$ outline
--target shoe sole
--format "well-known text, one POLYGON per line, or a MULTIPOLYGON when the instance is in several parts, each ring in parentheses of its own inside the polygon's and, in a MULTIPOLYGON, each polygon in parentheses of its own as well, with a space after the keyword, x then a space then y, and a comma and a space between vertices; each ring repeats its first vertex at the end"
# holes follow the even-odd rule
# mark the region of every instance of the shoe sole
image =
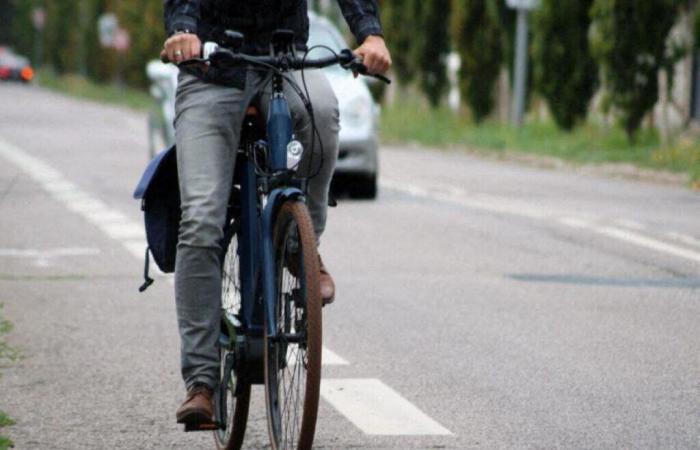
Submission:
POLYGON ((212 416, 210 412, 203 409, 195 409, 193 410, 189 410, 180 414, 176 415, 177 423, 182 424, 196 424, 213 423, 212 416))

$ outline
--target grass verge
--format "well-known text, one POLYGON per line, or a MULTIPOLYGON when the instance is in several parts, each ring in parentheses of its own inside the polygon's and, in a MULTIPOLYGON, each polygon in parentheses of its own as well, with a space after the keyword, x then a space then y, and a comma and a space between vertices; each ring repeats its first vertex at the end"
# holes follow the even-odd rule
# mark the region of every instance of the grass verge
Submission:
POLYGON ((671 146, 662 146, 654 130, 641 130, 634 144, 629 142, 624 131, 616 127, 607 127, 591 124, 582 125, 571 132, 562 131, 551 121, 530 121, 520 129, 494 122, 488 122, 476 125, 468 118, 454 114, 446 108, 432 110, 415 102, 404 101, 383 109, 381 131, 383 140, 390 142, 404 142, 409 141, 433 147, 459 147, 488 152, 518 152, 553 157, 579 164, 629 163, 641 168, 667 170, 678 173, 687 173, 694 188, 700 187, 700 143, 690 139, 680 139, 671 146))
POLYGON ((13 441, 7 436, 2 433, 3 428, 9 426, 13 425, 15 422, 10 418, 4 412, 0 411, 0 450, 6 450, 12 448, 14 445, 13 441))
MULTIPOLYGON (((9 347, 6 342, 2 339, 2 335, 8 333, 12 328, 11 323, 3 318, 1 314, 3 305, 0 303, 0 367, 2 367, 6 364, 15 360, 17 356, 16 351, 9 347)), ((0 409, 0 450, 6 450, 13 447, 13 443, 11 439, 3 433, 3 429, 14 424, 14 421, 4 412, 0 409)))
POLYGON ((113 84, 102 84, 91 81, 82 76, 73 74, 63 75, 58 75, 53 71, 46 69, 41 69, 37 75, 36 82, 40 85, 49 89, 76 97, 90 100, 102 103, 114 104, 140 110, 147 110, 153 102, 150 96, 146 91, 124 86, 120 86, 113 84))

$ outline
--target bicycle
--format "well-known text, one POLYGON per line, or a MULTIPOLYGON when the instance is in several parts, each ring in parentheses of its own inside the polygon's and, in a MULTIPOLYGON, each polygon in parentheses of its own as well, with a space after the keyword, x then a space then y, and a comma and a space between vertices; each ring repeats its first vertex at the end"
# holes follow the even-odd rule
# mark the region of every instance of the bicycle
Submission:
MULTIPOLYGON (((268 431, 273 449, 310 449, 314 439, 320 392, 322 341, 322 302, 320 294, 318 257, 314 230, 304 199, 306 180, 295 176, 303 150, 293 134, 291 114, 283 90, 284 83, 290 83, 305 101, 315 129, 313 115, 308 96, 288 75, 290 71, 338 65, 368 76, 366 68, 349 49, 325 58, 311 59, 297 55, 293 45, 293 33, 285 29, 274 33, 269 57, 241 54, 243 34, 226 30, 224 44, 205 43, 204 57, 185 61, 178 65, 205 64, 221 67, 248 65, 265 69, 271 76, 272 90, 266 127, 262 125, 258 111, 249 108, 243 124, 222 246, 222 276, 221 377, 214 396, 215 421, 211 423, 185 425, 185 431, 213 430, 217 449, 238 450, 242 446, 246 430, 252 385, 264 384, 268 431)), ((387 82, 385 77, 370 74, 387 82)))

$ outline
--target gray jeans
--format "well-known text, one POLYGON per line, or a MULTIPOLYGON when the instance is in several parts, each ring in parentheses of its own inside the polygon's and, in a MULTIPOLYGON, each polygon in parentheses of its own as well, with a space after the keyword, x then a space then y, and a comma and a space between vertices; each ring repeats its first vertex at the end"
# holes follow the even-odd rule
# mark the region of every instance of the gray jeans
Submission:
MULTIPOLYGON (((215 387, 219 376, 219 350, 217 345, 220 329, 221 297, 220 246, 241 128, 247 105, 260 93, 258 105, 265 118, 270 87, 258 73, 250 71, 245 89, 237 89, 204 82, 189 74, 181 73, 176 98, 176 116, 175 121, 178 169, 182 207, 182 212, 175 272, 175 288, 178 322, 181 339, 181 364, 183 380, 188 388, 198 381, 215 387)), ((323 165, 311 168, 316 175, 309 181, 307 201, 318 239, 325 228, 329 187, 338 154, 339 115, 337 100, 325 75, 320 70, 308 70, 305 76, 314 109, 315 123, 323 144, 323 165)), ((285 86, 285 94, 291 110, 296 135, 306 149, 310 149, 313 137, 310 119, 302 102, 289 86, 285 86)), ((314 162, 319 162, 321 145, 316 138, 314 162)), ((295 78, 301 86, 301 77, 295 73, 295 78)), ((303 160, 299 168, 309 167, 303 160)))

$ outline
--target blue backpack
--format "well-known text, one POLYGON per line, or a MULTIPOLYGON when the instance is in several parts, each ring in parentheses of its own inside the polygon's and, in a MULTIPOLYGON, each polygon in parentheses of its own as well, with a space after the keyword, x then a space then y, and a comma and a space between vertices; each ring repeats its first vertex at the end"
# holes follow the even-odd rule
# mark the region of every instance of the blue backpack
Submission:
POLYGON ((155 156, 146 169, 133 194, 134 198, 141 200, 144 214, 146 237, 148 246, 145 253, 144 283, 139 289, 142 293, 153 283, 153 279, 149 277, 149 252, 163 273, 174 273, 178 238, 178 232, 181 216, 181 207, 177 167, 176 150, 174 146, 155 156))

